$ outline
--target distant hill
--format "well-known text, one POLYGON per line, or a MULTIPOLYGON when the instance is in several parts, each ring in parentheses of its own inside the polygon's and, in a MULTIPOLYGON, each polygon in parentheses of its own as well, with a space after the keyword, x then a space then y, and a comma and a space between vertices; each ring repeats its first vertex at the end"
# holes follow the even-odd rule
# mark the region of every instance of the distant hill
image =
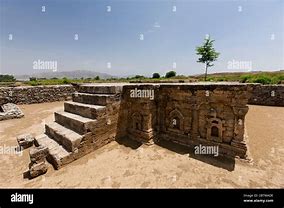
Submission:
POLYGON ((36 73, 28 75, 14 75, 14 77, 18 80, 29 80, 30 77, 43 78, 49 79, 54 78, 61 78, 65 77, 71 79, 79 79, 83 77, 84 78, 93 78, 97 76, 104 79, 111 78, 116 78, 116 76, 110 75, 111 74, 97 72, 86 70, 76 70, 72 71, 64 71, 52 72, 48 72, 36 73))

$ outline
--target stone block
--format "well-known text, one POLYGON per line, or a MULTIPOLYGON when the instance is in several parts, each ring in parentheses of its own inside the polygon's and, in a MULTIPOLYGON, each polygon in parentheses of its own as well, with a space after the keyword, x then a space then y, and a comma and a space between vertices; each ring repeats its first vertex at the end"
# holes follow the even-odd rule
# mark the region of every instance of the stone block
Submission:
POLYGON ((45 161, 44 161, 40 163, 36 163, 32 164, 31 169, 30 167, 29 171, 31 178, 33 178, 41 175, 46 173, 48 169, 47 164, 46 166, 45 161))
POLYGON ((37 146, 39 147, 35 147, 31 148, 29 153, 30 155, 30 159, 32 163, 40 163, 44 161, 48 154, 48 148, 43 146, 37 146))
POLYGON ((33 146, 34 142, 34 138, 35 139, 31 134, 24 134, 19 136, 18 135, 17 140, 18 144, 25 149, 30 147, 33 146))

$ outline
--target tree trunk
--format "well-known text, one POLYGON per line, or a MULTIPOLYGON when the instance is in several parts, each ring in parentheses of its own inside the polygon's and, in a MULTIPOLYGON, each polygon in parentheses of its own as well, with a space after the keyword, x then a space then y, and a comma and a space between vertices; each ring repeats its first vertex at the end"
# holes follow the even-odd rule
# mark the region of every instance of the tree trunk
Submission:
POLYGON ((208 66, 206 62, 205 65, 205 77, 204 78, 206 82, 207 76, 207 70, 208 66))

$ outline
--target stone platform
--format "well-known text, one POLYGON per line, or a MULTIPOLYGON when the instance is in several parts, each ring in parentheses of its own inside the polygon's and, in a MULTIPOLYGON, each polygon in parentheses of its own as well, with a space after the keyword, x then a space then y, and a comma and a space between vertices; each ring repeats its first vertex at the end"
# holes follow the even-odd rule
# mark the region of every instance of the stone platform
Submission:
POLYGON ((77 85, 71 101, 64 102, 64 111, 55 113, 55 122, 45 125, 45 134, 39 135, 35 140, 36 145, 47 146, 49 152, 47 158, 57 169, 93 151, 118 138, 125 137, 147 143, 163 139, 172 141, 190 147, 197 145, 218 146, 220 154, 230 157, 237 157, 246 158, 247 147, 244 137, 244 128, 245 116, 248 110, 247 102, 250 96, 251 86, 246 84, 228 83, 205 83, 182 83, 160 84, 139 84, 133 83, 87 84, 77 85))

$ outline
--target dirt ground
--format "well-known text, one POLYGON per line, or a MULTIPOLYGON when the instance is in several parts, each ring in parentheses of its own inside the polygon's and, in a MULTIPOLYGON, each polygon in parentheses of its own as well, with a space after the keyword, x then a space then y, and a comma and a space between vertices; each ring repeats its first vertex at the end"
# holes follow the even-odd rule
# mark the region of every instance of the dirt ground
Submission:
MULTIPOLYGON (((23 178, 23 173, 28 170, 29 158, 28 150, 24 150, 23 155, 5 154, 0 154, 0 187, 34 187, 38 188, 49 187, 66 188, 70 187, 115 188, 147 187, 152 188, 212 188, 231 187, 235 188, 278 187, 284 188, 284 107, 249 106, 249 111, 246 118, 246 133, 248 137, 250 157, 254 160, 250 163, 238 159, 234 161, 220 158, 202 157, 196 157, 186 148, 166 142, 157 145, 147 146, 124 140, 110 143, 102 148, 79 159, 57 171, 50 165, 47 174, 31 180, 23 178)), ((19 106, 25 113, 25 118, 6 121, 0 121, 0 146, 17 146, 16 136, 23 133, 40 134, 44 132, 44 123, 53 121, 53 112, 63 109, 63 102, 57 102, 19 106)))

